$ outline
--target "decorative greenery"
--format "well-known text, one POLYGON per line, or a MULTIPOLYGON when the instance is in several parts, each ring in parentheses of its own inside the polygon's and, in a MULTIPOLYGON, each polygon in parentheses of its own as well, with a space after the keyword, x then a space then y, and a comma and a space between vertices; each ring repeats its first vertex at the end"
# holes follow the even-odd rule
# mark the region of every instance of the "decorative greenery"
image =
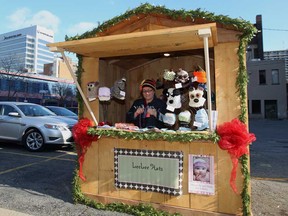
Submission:
POLYGON ((127 11, 123 14, 115 17, 103 23, 96 28, 81 35, 77 35, 73 37, 68 37, 66 34, 65 39, 66 41, 73 40, 77 40, 87 38, 95 37, 99 33, 103 32, 113 26, 125 20, 129 20, 133 16, 145 14, 155 14, 164 15, 174 20, 182 20, 187 21, 191 20, 196 23, 198 19, 202 24, 205 19, 206 23, 216 22, 224 25, 224 28, 228 28, 237 30, 241 31, 245 38, 251 36, 250 39, 254 36, 255 32, 256 32, 254 26, 249 22, 239 18, 233 19, 227 16, 223 15, 215 15, 214 13, 203 11, 199 8, 195 10, 183 10, 185 9, 177 10, 168 9, 164 6, 154 6, 148 3, 144 3, 138 7, 127 11))
POLYGON ((97 202, 84 196, 80 188, 80 184, 78 176, 78 169, 76 168, 73 181, 73 199, 75 203, 80 203, 93 208, 100 210, 116 211, 117 212, 125 213, 137 216, 144 216, 148 215, 155 216, 181 216, 178 213, 170 214, 164 211, 158 210, 153 207, 150 205, 142 203, 140 203, 137 205, 130 205, 122 203, 110 203, 105 205, 97 202))
POLYGON ((216 144, 219 139, 219 136, 215 133, 208 133, 186 132, 179 132, 175 133, 165 132, 153 132, 155 131, 147 132, 134 132, 122 130, 109 130, 101 129, 96 130, 96 128, 91 128, 89 129, 88 129, 87 133, 93 136, 97 135, 100 136, 113 137, 117 137, 126 139, 141 140, 162 140, 172 142, 183 142, 187 143, 192 142, 197 140, 212 141, 216 144))
POLYGON ((248 167, 248 157, 247 155, 243 155, 240 159, 242 166, 241 170, 244 177, 243 182, 243 189, 241 194, 242 200, 243 212, 243 216, 249 216, 251 215, 250 208, 250 198, 249 191, 250 175, 248 167))
MULTIPOLYGON (((76 74, 77 74, 77 81, 81 87, 81 78, 83 70, 82 66, 83 58, 82 56, 77 54, 78 60, 78 66, 76 74)), ((84 108, 83 104, 83 100, 78 90, 77 92, 78 108, 78 114, 81 118, 83 116, 83 112, 84 108)))
MULTIPOLYGON (((247 98, 246 91, 248 80, 245 58, 246 48, 249 41, 254 37, 258 30, 249 22, 239 18, 233 19, 223 15, 216 15, 213 13, 205 11, 201 11, 201 9, 191 10, 187 11, 183 9, 181 10, 174 10, 168 9, 164 6, 154 6, 148 3, 145 3, 134 9, 126 11, 124 14, 115 17, 103 23, 96 28, 81 35, 77 35, 73 37, 65 37, 66 41, 95 37, 99 33, 103 32, 113 26, 125 20, 129 20, 130 17, 145 14, 157 14, 164 15, 175 20, 185 20, 194 22, 196 24, 205 22, 207 23, 212 22, 216 22, 223 25, 223 28, 232 29, 239 31, 239 45, 238 50, 239 66, 236 83, 236 87, 238 91, 238 96, 240 100, 240 107, 241 111, 239 116, 239 120, 246 123, 247 113, 247 107, 246 102, 247 98)), ((121 132, 113 132, 104 130, 100 132, 93 129, 89 129, 88 133, 109 136, 116 136, 128 139, 148 139, 152 140, 157 139, 162 139, 170 141, 190 142, 196 140, 210 140, 217 141, 218 138, 216 134, 205 135, 203 134, 196 134, 187 136, 186 134, 178 134, 174 137, 175 134, 170 134, 152 133, 147 135, 143 133, 132 133, 123 131, 121 132)), ((243 155, 240 159, 242 166, 242 173, 244 177, 243 185, 243 189, 241 194, 243 207, 243 215, 251 215, 250 209, 249 182, 250 176, 248 166, 248 159, 247 155, 243 155)), ((79 60, 78 69, 78 81, 81 82, 81 75, 83 71, 82 66, 82 55, 77 55, 79 60)), ((78 96, 80 117, 82 116, 83 110, 83 101, 80 96, 78 96)), ((115 204, 115 209, 119 210, 121 209, 130 208, 115 204)), ((80 200, 88 201, 84 197, 80 200)), ((100 208, 102 205, 98 204, 96 205, 100 208)))

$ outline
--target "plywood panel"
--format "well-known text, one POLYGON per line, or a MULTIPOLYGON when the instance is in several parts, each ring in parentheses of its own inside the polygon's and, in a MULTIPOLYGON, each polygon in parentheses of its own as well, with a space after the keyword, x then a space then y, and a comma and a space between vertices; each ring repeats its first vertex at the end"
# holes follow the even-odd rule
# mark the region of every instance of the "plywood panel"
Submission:
MULTIPOLYGON (((83 57, 83 64, 82 62, 83 71, 81 77, 81 87, 84 94, 87 98, 87 84, 90 82, 99 80, 99 59, 97 58, 87 57, 83 57)), ((89 102, 89 105, 93 111, 94 115, 98 122, 99 116, 99 104, 98 100, 94 100, 96 101, 89 102)), ((88 118, 91 119, 90 113, 85 105, 84 103, 84 105, 83 116, 88 118)))
POLYGON ((115 197, 119 197, 119 191, 114 185, 114 147, 118 147, 118 139, 116 138, 110 138, 102 137, 98 140, 99 150, 99 164, 98 162, 99 170, 98 168, 99 176, 99 192, 98 194, 102 195, 106 195, 115 197))
POLYGON ((236 77, 238 73, 239 66, 237 53, 238 49, 238 43, 227 43, 223 44, 219 44, 214 48, 215 56, 215 73, 216 93, 216 105, 218 112, 218 123, 220 124, 224 122, 230 121, 234 118, 238 117, 240 114, 240 102, 238 98, 236 86, 235 85, 236 81, 236 77))
MULTIPOLYGON (((227 43, 219 44, 214 48, 215 52, 215 82, 217 83, 216 88, 216 104, 218 112, 218 124, 230 121, 240 115, 240 101, 239 101, 235 83, 238 72, 239 65, 237 53, 239 44, 235 42, 236 43, 227 43)), ((233 213, 237 210, 240 211, 241 205, 241 197, 239 194, 235 194, 230 187, 229 180, 232 168, 232 163, 229 154, 225 151, 218 151, 218 155, 219 159, 218 164, 218 176, 217 176, 219 184, 218 189, 219 196, 218 199, 219 205, 219 209, 223 211, 233 213), (231 205, 227 205, 228 200, 231 205)), ((237 171, 237 175, 236 184, 238 188, 242 188, 242 175, 239 167, 237 171)))
MULTIPOLYGON (((141 200, 147 202, 159 203, 163 203, 165 199, 165 195, 161 193, 149 192, 141 191, 141 200)), ((141 144, 141 148, 139 149, 150 150, 164 150, 165 141, 154 141, 142 140, 141 144)))
MULTIPOLYGON (((185 208, 197 211, 210 212, 241 213, 241 196, 234 193, 230 187, 229 181, 232 167, 230 156, 224 151, 219 148, 217 144, 206 141, 198 141, 187 143, 170 142, 164 141, 132 140, 128 140, 117 138, 102 137, 98 142, 94 143, 89 149, 85 158, 85 166, 84 170, 87 177, 87 181, 82 183, 81 188, 83 192, 101 198, 107 198, 112 197, 125 200, 148 202, 154 204, 164 205, 173 207, 185 208), (183 185, 183 195, 177 197, 159 193, 131 190, 119 189, 114 186, 114 147, 118 147, 132 149, 177 151, 181 150, 184 154, 183 185), (214 155, 215 195, 210 196, 188 193, 188 173, 189 168, 188 159, 189 154, 204 155, 214 155)), ((236 183, 240 191, 242 187, 242 179, 239 166, 236 183)))
POLYGON ((114 171, 108 170, 110 171, 103 170, 99 170, 99 195, 107 196, 118 197, 119 197, 119 190, 114 185, 114 171))
MULTIPOLYGON (((212 211, 217 211, 218 209, 218 205, 217 201, 218 197, 217 188, 220 183, 217 182, 217 177, 218 173, 216 171, 215 166, 214 169, 215 189, 215 195, 210 195, 212 196, 196 194, 191 193, 190 200, 190 207, 193 209, 198 209, 212 211)), ((205 142, 198 141, 196 142, 190 143, 190 154, 214 156, 214 165, 217 166, 218 159, 217 154, 217 144, 216 144, 212 142, 205 142)))
POLYGON ((125 56, 141 54, 175 51, 194 49, 203 49, 203 39, 198 34, 198 30, 201 29, 210 28, 213 36, 208 38, 209 47, 212 47, 217 44, 216 23, 208 23, 210 24, 194 25, 164 29, 159 29, 151 31, 146 31, 104 36, 64 42, 48 44, 49 47, 57 47, 57 49, 64 49, 67 51, 76 53, 85 56, 104 57, 121 56, 125 56))
MULTIPOLYGON (((122 198, 136 200, 141 200, 141 191, 137 190, 121 189, 119 189, 119 197, 122 198)), ((119 139, 119 148, 136 149, 140 149, 141 143, 141 141, 139 140, 131 140, 119 139)))
POLYGON ((190 145, 189 143, 172 142, 165 142, 165 150, 168 151, 182 151, 184 156, 183 159, 183 175, 182 180, 183 178, 182 185, 183 194, 180 196, 165 195, 165 202, 163 203, 174 206, 178 206, 188 208, 190 208, 190 195, 188 192, 188 171, 187 173, 188 167, 189 144, 190 145))
MULTIPOLYGON (((125 100, 123 101, 117 99, 111 96, 111 100, 107 103, 108 102, 99 102, 99 121, 107 121, 113 125, 118 122, 125 122, 125 112, 126 114, 125 105, 125 100), (105 115, 107 115, 107 119, 104 118, 105 115)), ((112 88, 114 84, 114 82, 124 77, 126 77, 125 75, 125 71, 119 67, 116 66, 112 64, 109 64, 109 61, 100 60, 100 74, 99 79, 100 85, 101 87, 106 86, 104 87, 112 88)))
POLYGON ((83 193, 89 193, 98 194, 99 190, 98 180, 99 176, 98 174, 99 168, 98 164, 99 156, 99 149, 97 144, 99 144, 97 142, 93 142, 86 153, 84 158, 83 169, 83 173, 86 179, 86 181, 80 181, 81 183, 81 189, 83 193))
POLYGON ((99 170, 104 171, 114 171, 114 147, 117 147, 118 145, 118 139, 116 138, 110 138, 102 137, 98 140, 99 148, 99 163, 98 161, 99 170))

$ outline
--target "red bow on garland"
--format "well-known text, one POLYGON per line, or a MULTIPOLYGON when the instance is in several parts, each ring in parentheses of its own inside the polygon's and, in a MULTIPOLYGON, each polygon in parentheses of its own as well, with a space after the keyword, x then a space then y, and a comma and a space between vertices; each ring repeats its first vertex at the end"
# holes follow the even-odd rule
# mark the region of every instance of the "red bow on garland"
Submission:
POLYGON ((77 124, 75 124, 72 130, 73 136, 77 146, 77 150, 79 166, 79 176, 84 182, 86 179, 83 174, 83 169, 82 171, 84 161, 84 157, 87 151, 88 147, 90 147, 92 143, 92 141, 96 141, 98 140, 98 136, 92 136, 88 134, 87 133, 88 128, 93 126, 93 122, 87 118, 82 118, 84 119, 79 120, 77 124))
POLYGON ((237 193, 237 189, 235 184, 237 165, 238 167, 238 161, 241 156, 245 154, 249 154, 249 152, 247 146, 251 143, 257 139, 253 133, 248 133, 246 125, 243 123, 238 119, 234 119, 230 122, 227 122, 217 127, 217 132, 220 137, 221 137, 219 142, 218 143, 219 147, 224 150, 227 150, 231 157, 232 162, 233 164, 233 168, 231 172, 230 183, 231 186, 234 192, 237 193))

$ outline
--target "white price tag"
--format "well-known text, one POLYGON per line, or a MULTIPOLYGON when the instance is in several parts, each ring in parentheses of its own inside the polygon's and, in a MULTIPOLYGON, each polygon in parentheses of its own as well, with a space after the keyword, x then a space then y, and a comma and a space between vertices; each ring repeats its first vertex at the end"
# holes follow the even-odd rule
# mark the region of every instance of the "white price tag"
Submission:
POLYGON ((168 105, 166 109, 172 112, 174 112, 175 108, 169 105, 168 105))
POLYGON ((175 86, 176 89, 182 88, 182 83, 176 83, 175 86))

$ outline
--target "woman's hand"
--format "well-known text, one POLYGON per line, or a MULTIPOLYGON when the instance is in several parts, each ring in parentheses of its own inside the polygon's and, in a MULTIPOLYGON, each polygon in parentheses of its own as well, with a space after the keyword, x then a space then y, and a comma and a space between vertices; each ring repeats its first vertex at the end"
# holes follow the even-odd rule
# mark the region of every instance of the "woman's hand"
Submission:
POLYGON ((139 109, 138 107, 134 114, 134 118, 136 118, 136 117, 144 112, 144 108, 139 107, 139 109))
POLYGON ((147 113, 151 115, 150 116, 152 115, 156 117, 157 117, 157 110, 152 108, 148 108, 147 113))

